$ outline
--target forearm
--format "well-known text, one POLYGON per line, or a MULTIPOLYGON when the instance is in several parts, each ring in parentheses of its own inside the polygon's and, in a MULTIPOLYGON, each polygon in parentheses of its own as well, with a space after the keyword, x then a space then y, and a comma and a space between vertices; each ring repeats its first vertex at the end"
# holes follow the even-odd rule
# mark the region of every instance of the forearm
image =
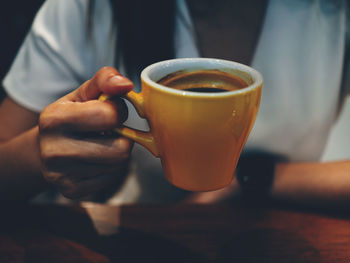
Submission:
POLYGON ((274 179, 271 191, 271 197, 273 200, 293 203, 301 205, 323 207, 343 207, 348 204, 350 204, 350 161, 341 161, 337 162, 313 163, 292 163, 278 164, 275 169, 274 179))
POLYGON ((38 140, 38 128, 36 127, 10 140, 0 144, 0 200, 27 200, 45 188, 46 184, 40 172, 40 164, 38 140))
MULTIPOLYGON (((269 193, 270 200, 284 204, 292 204, 300 206, 315 207, 319 207, 329 209, 336 208, 345 209, 350 203, 350 161, 338 161, 340 162, 312 163, 280 163, 275 166, 275 172, 272 186, 269 193)), ((229 198, 233 198, 241 196, 242 190, 235 177, 230 186, 220 190, 216 191, 191 195, 185 202, 204 203, 210 203, 223 201, 229 198)))

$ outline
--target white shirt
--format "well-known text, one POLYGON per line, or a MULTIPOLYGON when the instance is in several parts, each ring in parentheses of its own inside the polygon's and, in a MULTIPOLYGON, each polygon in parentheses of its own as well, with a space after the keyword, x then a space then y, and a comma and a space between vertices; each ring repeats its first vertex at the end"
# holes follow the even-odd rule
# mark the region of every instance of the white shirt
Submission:
POLYGON ((310 161, 319 159, 325 146, 337 110, 342 78, 346 38, 346 1, 338 1, 272 0, 268 7, 263 28, 253 61, 252 66, 262 73, 264 80, 263 95, 258 117, 246 147, 252 147, 269 151, 283 155, 291 160, 298 161, 310 161))
MULTIPOLYGON (((264 80, 263 94, 260 111, 255 125, 244 150, 256 149, 270 151, 284 156, 291 160, 317 160, 321 155, 336 114, 341 84, 346 43, 346 2, 342 0, 337 1, 317 0, 270 0, 268 6, 266 16, 253 61, 252 66, 263 74, 264 80)), ((47 0, 37 14, 32 27, 3 83, 5 90, 11 98, 28 109, 39 112, 46 106, 65 94, 77 88, 81 83, 90 78, 103 66, 116 66, 123 74, 124 70, 123 65, 115 65, 116 35, 109 0, 98 0, 93 14, 92 34, 90 40, 86 30, 87 0, 47 0)), ((175 39, 176 57, 198 57, 191 20, 184 0, 178 0, 175 30, 175 39)), ((154 182, 161 172, 160 162, 140 146, 136 146, 133 153, 136 164, 136 174, 142 173, 141 180, 154 182)), ((136 111, 129 104, 130 115, 127 125, 147 130, 147 124, 137 116, 136 111)))

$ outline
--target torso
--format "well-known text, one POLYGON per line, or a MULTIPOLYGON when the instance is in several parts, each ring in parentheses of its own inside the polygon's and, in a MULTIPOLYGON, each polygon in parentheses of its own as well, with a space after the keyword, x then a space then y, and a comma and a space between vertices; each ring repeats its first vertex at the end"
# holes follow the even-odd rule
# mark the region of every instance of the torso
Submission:
POLYGON ((197 42, 201 56, 206 57, 213 57, 231 60, 246 64, 250 64, 252 61, 257 42, 258 41, 266 10, 267 0, 252 0, 240 1, 222 0, 213 2, 209 0, 188 0, 187 2, 190 12, 197 37, 197 42))
POLYGON ((245 148, 247 150, 263 150, 283 155, 290 160, 317 160, 321 155, 326 143, 330 129, 335 117, 339 101, 339 96, 343 67, 346 20, 345 1, 341 1, 275 0, 263 1, 252 0, 242 1, 219 0, 214 2, 209 0, 187 0, 188 5, 197 37, 197 45, 200 52, 200 56, 221 58, 235 61, 250 65, 262 73, 264 80, 263 95, 257 120, 245 148))

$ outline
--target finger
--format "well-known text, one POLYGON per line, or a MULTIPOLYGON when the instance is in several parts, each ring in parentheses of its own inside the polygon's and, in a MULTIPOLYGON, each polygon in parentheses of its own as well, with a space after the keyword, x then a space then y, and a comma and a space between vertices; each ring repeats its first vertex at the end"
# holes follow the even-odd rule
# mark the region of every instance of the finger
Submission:
POLYGON ((132 90, 133 84, 129 79, 121 75, 115 68, 109 67, 104 67, 97 72, 92 79, 87 81, 83 84, 76 90, 70 94, 65 97, 71 101, 76 101, 81 102, 90 100, 97 99, 100 94, 105 93, 109 95, 114 95, 119 96, 123 95, 132 90))
POLYGON ((87 163, 106 164, 113 164, 122 162, 129 159, 133 142, 123 137, 115 138, 103 138, 85 139, 73 138, 61 136, 47 135, 40 140, 40 152, 42 161, 47 168, 55 167, 76 161, 82 161, 87 163))
POLYGON ((102 174, 114 174, 124 178, 128 173, 130 165, 130 161, 124 161, 126 162, 105 165, 97 164, 91 165, 91 169, 87 170, 86 168, 89 167, 84 164, 75 166, 70 172, 72 180, 73 180, 78 183, 80 183, 84 181, 92 179, 101 175, 102 174))
POLYGON ((40 132, 53 130, 80 131, 104 131, 111 130, 119 125, 127 119, 128 115, 127 107, 123 99, 119 98, 116 98, 112 101, 103 102, 96 100, 78 103, 60 101, 45 108, 40 116, 39 123, 40 132))
POLYGON ((123 182, 125 178, 124 174, 103 174, 90 179, 79 182, 80 183, 75 183, 69 180, 62 181, 62 183, 59 187, 60 191, 66 197, 72 199, 77 199, 94 193, 112 184, 121 183, 123 182))
POLYGON ((51 164, 49 167, 45 167, 45 172, 50 175, 51 178, 55 179, 54 175, 59 175, 59 174, 69 177, 72 182, 80 182, 80 181, 93 178, 103 173, 120 173, 123 171, 127 171, 129 167, 129 161, 127 160, 124 162, 117 162, 110 164, 89 163, 79 160, 70 160, 66 162, 65 161, 64 165, 60 162, 55 162, 55 164, 51 164))

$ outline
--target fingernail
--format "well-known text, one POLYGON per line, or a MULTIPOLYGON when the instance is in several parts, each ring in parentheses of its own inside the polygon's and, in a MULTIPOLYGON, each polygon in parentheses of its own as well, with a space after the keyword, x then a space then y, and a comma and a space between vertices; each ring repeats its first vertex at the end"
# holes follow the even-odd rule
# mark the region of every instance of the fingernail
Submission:
POLYGON ((127 78, 121 75, 116 75, 112 77, 109 80, 109 81, 112 85, 119 86, 129 86, 134 84, 127 78))

